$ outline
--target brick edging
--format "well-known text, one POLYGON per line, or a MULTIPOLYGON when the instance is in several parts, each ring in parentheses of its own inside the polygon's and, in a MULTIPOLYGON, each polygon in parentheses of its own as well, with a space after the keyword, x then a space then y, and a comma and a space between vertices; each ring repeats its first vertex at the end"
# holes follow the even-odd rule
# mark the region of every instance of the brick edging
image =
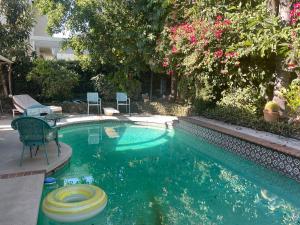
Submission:
POLYGON ((19 177, 32 175, 41 174, 45 174, 46 172, 46 170, 38 170, 34 171, 30 171, 20 172, 12 173, 4 174, 0 175, 0 179, 5 179, 19 177))

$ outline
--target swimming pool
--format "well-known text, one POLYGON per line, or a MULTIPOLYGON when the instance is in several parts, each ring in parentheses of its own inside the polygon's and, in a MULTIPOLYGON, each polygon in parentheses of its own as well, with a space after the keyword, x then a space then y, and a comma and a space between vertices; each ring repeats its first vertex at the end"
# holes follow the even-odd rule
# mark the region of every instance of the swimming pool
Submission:
MULTIPOLYGON (((222 149, 190 134, 180 129, 170 129, 160 126, 144 126, 136 123, 116 122, 104 122, 100 124, 84 124, 63 128, 60 132, 60 141, 67 143, 73 148, 73 154, 69 165, 54 175, 58 181, 55 186, 45 186, 43 196, 55 188, 69 184, 82 183, 94 184, 102 188, 108 195, 108 205, 102 213, 92 219, 74 224, 86 225, 111 224, 115 225, 170 224, 198 224, 212 225, 217 224, 231 225, 276 224, 300 224, 300 185, 295 181, 280 175, 222 149)), ((50 225, 62 224, 49 220, 40 209, 38 225, 50 225)))

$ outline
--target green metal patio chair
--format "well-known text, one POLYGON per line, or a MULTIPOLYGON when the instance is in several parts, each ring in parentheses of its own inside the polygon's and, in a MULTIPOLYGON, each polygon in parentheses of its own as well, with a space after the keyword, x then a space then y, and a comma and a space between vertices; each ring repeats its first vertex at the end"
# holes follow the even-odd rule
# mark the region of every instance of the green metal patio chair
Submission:
POLYGON ((37 151, 41 145, 45 150, 45 155, 48 165, 49 163, 46 144, 51 141, 55 141, 57 146, 58 156, 59 156, 61 152, 60 149, 60 145, 58 141, 58 128, 50 126, 45 120, 39 118, 33 117, 26 116, 17 118, 12 121, 11 125, 13 129, 18 130, 20 136, 20 140, 23 144, 22 154, 21 155, 20 166, 22 166, 23 157, 26 147, 29 147, 32 158, 32 148, 37 147, 37 151))

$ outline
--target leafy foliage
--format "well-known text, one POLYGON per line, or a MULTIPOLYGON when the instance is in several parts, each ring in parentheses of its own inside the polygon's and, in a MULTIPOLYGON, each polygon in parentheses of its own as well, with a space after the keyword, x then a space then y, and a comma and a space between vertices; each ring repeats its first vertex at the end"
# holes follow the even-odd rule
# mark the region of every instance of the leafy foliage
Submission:
POLYGON ((286 121, 268 123, 261 117, 257 117, 257 115, 253 114, 248 111, 234 107, 228 106, 218 106, 213 108, 209 108, 204 111, 200 114, 208 118, 220 120, 224 121, 224 122, 242 126, 252 128, 258 130, 265 131, 285 136, 290 137, 294 137, 294 135, 299 134, 299 125, 288 124, 286 121))
POLYGON ((115 99, 115 95, 117 91, 123 92, 127 92, 128 96, 136 100, 139 98, 141 91, 141 82, 136 79, 134 79, 123 74, 119 72, 110 76, 102 74, 98 74, 98 75, 91 78, 94 82, 94 86, 97 91, 101 93, 101 96, 105 99, 110 100, 115 99))
POLYGON ((51 99, 56 99, 63 100, 72 97, 72 89, 78 84, 79 76, 76 72, 68 69, 58 61, 54 60, 53 61, 49 61, 41 59, 37 59, 34 63, 34 67, 28 75, 27 77, 28 81, 33 81, 37 83, 41 89, 41 95, 46 98, 51 99))
POLYGON ((156 38, 159 33, 163 23, 165 13, 167 10, 167 4, 162 1, 146 1, 141 0, 129 1, 116 0, 100 1, 93 0, 89 1, 85 1, 43 0, 37 0, 35 3, 36 7, 49 16, 48 30, 52 33, 63 31, 66 29, 71 32, 71 38, 67 44, 73 48, 83 63, 90 66, 97 66, 97 64, 111 64, 116 72, 120 71, 125 75, 136 76, 142 71, 148 70, 153 59, 156 38), (82 54, 88 50, 89 54, 82 54))
POLYGON ((287 105, 289 108, 292 116, 295 117, 300 115, 300 80, 299 78, 294 80, 293 80, 291 84, 288 89, 282 89, 282 91, 283 95, 287 102, 287 105))
POLYGON ((28 40, 34 21, 34 17, 33 12, 31 6, 27 0, 2 0, 0 3, 0 13, 1 17, 0 24, 0 37, 1 35, 0 44, 0 54, 6 57, 11 59, 16 58, 16 61, 20 57, 27 55, 28 50, 30 46, 28 40))
POLYGON ((218 103, 218 105, 226 107, 234 107, 236 108, 255 115, 260 115, 262 111, 264 103, 264 99, 261 96, 259 89, 248 86, 249 87, 239 88, 233 88, 222 92, 222 98, 218 103))
MULTIPOLYGON (((16 81, 15 86, 18 90, 22 91, 26 85, 29 90, 31 86, 25 83, 25 77, 27 73, 30 68, 30 50, 29 37, 32 27, 34 23, 34 19, 33 11, 31 6, 27 0, 1 0, 0 3, 0 55, 1 55, 13 61, 14 63, 12 67, 12 79, 16 81)), ((4 93, 6 94, 5 85, 6 82, 5 77, 5 73, 7 72, 7 68, 3 69, 1 64, 0 69, 0 77, 2 74, 2 84, 4 89, 4 93)))

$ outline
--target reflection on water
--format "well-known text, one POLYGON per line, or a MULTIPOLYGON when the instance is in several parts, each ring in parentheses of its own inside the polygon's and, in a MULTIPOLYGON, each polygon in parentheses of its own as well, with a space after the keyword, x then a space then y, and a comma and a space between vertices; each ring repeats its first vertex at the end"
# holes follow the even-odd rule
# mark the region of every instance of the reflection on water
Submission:
MULTIPOLYGON (((89 220, 75 224, 97 225, 102 224, 125 225, 129 224, 144 225, 181 225, 190 224, 221 225, 248 225, 259 224, 263 225, 274 224, 300 224, 300 185, 293 181, 240 158, 215 146, 209 144, 181 131, 174 132, 166 129, 155 129, 127 124, 105 123, 101 125, 83 125, 62 130, 63 136, 61 140, 72 146, 73 154, 70 166, 56 174, 58 181, 58 186, 77 183, 92 183, 104 189, 108 195, 109 200, 106 209, 99 215, 89 220), (119 137, 111 138, 107 132, 102 132, 104 127, 113 129, 119 137), (90 144, 90 135, 99 136, 99 144, 90 144)), ((49 220, 40 211, 39 225, 53 225, 60 224, 49 220)), ((44 191, 44 195, 53 189, 46 187, 44 191)))
POLYGON ((91 145, 97 144, 98 145, 102 139, 102 127, 98 126, 96 127, 88 128, 88 144, 91 145))

